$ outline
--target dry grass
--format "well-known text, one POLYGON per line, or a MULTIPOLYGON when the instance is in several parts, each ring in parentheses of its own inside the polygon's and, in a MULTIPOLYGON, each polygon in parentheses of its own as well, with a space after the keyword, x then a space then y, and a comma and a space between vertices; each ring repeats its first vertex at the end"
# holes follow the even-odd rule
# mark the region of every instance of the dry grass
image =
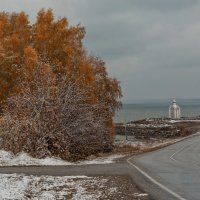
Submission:
POLYGON ((136 153, 141 151, 141 146, 137 145, 139 146, 133 146, 129 144, 122 146, 115 146, 113 152, 114 153, 136 153))
POLYGON ((137 146, 133 146, 129 144, 119 147, 117 146, 116 145, 113 151, 113 153, 122 154, 139 154, 147 152, 149 152, 160 149, 167 146, 171 144, 172 143, 163 144, 161 143, 160 145, 156 146, 143 146, 139 145, 137 146))

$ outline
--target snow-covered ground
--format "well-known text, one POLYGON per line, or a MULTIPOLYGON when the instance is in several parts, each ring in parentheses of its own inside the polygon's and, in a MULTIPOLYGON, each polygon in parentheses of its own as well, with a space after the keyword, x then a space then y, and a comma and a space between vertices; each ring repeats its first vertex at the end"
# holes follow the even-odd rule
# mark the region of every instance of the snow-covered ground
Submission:
POLYGON ((122 125, 128 127, 145 128, 161 128, 170 127, 174 125, 172 124, 179 123, 183 123, 194 122, 199 123, 200 121, 199 119, 174 119, 176 120, 172 119, 159 119, 161 120, 155 119, 146 119, 142 121, 143 122, 137 123, 133 122, 122 125))
MULTIPOLYGON (((61 199, 80 200, 105 199, 110 199, 110 197, 115 197, 111 199, 118 199, 118 197, 126 197, 126 192, 122 188, 119 181, 117 182, 120 184, 116 184, 115 185, 116 181, 115 177, 112 181, 112 177, 104 177, 100 176, 98 177, 76 176, 65 176, 61 177, 57 176, 39 176, 41 177, 31 175, 27 176, 22 174, 0 174, 0 199, 12 199, 23 200, 28 199, 37 200, 41 199, 44 200, 57 200, 61 199)), ((132 189, 130 195, 133 197, 131 199, 143 200, 148 199, 148 194, 144 193, 139 193, 138 189, 132 189)))
POLYGON ((44 159, 37 159, 32 157, 25 153, 21 153, 15 156, 11 152, 3 151, 5 150, 0 150, 0 166, 39 166, 58 165, 78 165, 97 164, 107 164, 115 162, 115 160, 124 156, 125 155, 112 155, 104 157, 95 158, 83 161, 75 162, 69 162, 62 160, 58 158, 50 158, 48 157, 44 159))
POLYGON ((171 125, 164 123, 166 124, 162 123, 164 124, 126 124, 127 127, 131 127, 144 128, 159 128, 170 127, 171 125))
POLYGON ((200 120, 169 120, 168 123, 174 123, 187 122, 200 122, 200 120))
MULTIPOLYGON (((45 176, 39 176, 41 177, 34 176, 30 176, 13 174, 9 175, 5 174, 0 174, 0 199, 31 199, 35 200, 41 199, 46 200, 59 199, 86 200, 97 199, 103 195, 101 191, 98 188, 104 187, 104 184, 107 180, 107 178, 92 177, 80 176, 65 176, 61 177, 45 176), (88 190, 88 188, 93 189, 95 190, 88 190)), ((109 188, 107 191, 111 193, 116 191, 116 188, 109 188)))

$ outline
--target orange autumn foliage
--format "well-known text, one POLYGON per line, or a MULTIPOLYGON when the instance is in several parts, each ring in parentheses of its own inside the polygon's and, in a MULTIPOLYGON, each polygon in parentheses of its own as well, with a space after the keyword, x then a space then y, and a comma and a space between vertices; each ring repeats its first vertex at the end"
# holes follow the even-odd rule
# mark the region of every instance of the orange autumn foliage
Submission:
POLYGON ((17 87, 26 74, 31 81, 32 77, 31 71, 38 59, 51 64, 53 72, 59 77, 59 74, 66 74, 73 82, 78 83, 80 88, 90 88, 88 91, 88 102, 92 103, 100 103, 105 106, 101 113, 97 113, 97 115, 104 115, 106 118, 106 122, 109 127, 113 127, 112 118, 116 110, 120 108, 121 104, 119 100, 121 96, 121 89, 117 80, 109 77, 107 73, 105 64, 101 59, 89 56, 84 48, 83 41, 85 34, 85 29, 80 25, 70 26, 66 17, 55 20, 52 10, 50 9, 46 11, 43 9, 38 12, 37 18, 35 23, 31 24, 27 14, 23 12, 17 13, 11 13, 1 12, 0 15, 0 101, 3 102, 12 92, 12 94, 24 89, 17 87))

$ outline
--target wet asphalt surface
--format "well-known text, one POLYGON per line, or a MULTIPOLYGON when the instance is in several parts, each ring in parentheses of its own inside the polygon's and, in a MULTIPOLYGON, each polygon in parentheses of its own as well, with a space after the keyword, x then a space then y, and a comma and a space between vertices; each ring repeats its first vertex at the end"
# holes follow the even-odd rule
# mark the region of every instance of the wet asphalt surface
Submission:
POLYGON ((154 152, 149 153, 134 157, 131 161, 137 164, 137 166, 163 185, 181 197, 175 199, 200 200, 200 136, 196 136, 187 139, 154 152))

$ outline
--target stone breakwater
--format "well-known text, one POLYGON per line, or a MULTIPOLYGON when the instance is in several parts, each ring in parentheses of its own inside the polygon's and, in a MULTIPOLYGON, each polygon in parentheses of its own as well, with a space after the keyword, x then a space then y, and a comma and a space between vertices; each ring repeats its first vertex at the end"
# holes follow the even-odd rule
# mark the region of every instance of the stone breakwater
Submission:
POLYGON ((157 118, 155 119, 146 119, 138 121, 126 123, 127 124, 119 124, 121 123, 116 124, 116 134, 123 135, 128 134, 126 135, 133 136, 137 139, 141 139, 160 138, 173 138, 185 136, 196 132, 200 127, 200 120, 174 120, 157 118))

